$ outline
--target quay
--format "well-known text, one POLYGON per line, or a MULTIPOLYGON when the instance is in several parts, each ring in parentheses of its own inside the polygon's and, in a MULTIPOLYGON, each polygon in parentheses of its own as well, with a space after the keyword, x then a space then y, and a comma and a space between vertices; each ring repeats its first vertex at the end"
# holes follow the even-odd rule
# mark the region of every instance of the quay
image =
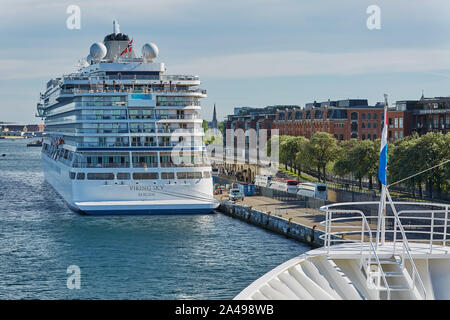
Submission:
POLYGON ((249 223, 302 242, 314 247, 320 247, 324 245, 323 240, 319 238, 324 233, 323 228, 319 223, 325 218, 324 213, 316 208, 306 208, 292 202, 279 200, 263 196, 257 196, 245 197, 244 201, 233 202, 227 200, 227 194, 214 196, 220 201, 220 205, 217 210, 222 213, 249 223))

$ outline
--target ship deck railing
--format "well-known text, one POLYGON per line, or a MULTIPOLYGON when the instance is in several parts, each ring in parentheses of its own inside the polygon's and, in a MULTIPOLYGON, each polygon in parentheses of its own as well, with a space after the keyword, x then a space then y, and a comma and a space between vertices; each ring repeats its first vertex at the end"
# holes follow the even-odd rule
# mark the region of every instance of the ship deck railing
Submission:
POLYGON ((72 165, 73 168, 187 168, 206 167, 210 165, 204 162, 194 163, 172 163, 174 162, 168 163, 162 162, 158 164, 157 162, 133 162, 131 167, 129 162, 121 163, 98 163, 78 162, 74 162, 72 165))
POLYGON ((162 89, 150 89, 152 88, 138 90, 140 89, 130 87, 124 88, 120 88, 121 84, 116 84, 117 88, 114 89, 114 84, 112 88, 106 89, 102 87, 104 85, 98 85, 96 89, 63 89, 59 92, 62 94, 73 94, 96 93, 149 93, 147 94, 154 93, 162 93, 167 94, 174 93, 178 94, 179 93, 196 93, 207 94, 207 91, 204 89, 187 89, 189 90, 183 89, 174 88, 162 89))
POLYGON ((200 80, 199 76, 189 75, 164 75, 160 76, 142 75, 132 75, 110 76, 95 76, 97 75, 87 76, 68 75, 64 76, 64 80, 94 80, 101 81, 106 80, 104 81, 115 80, 152 80, 175 81, 198 81, 200 80))
MULTIPOLYGON (((380 204, 379 202, 364 202, 342 203, 333 204, 321 207, 321 210, 325 212, 325 220, 320 223, 325 226, 325 233, 321 236, 328 254, 333 251, 333 246, 340 243, 350 242, 359 249, 360 263, 369 276, 368 280, 380 282, 382 280, 389 300, 391 288, 386 279, 386 274, 381 265, 381 261, 379 257, 379 248, 385 255, 388 250, 393 260, 405 273, 405 261, 409 261, 410 269, 411 285, 408 290, 417 290, 421 298, 426 299, 427 295, 425 287, 414 261, 413 254, 419 252, 411 250, 411 243, 421 243, 420 254, 449 253, 441 248, 446 246, 449 237, 448 226, 449 205, 436 203, 394 202, 387 192, 389 206, 384 210, 383 214, 376 214, 380 204), (371 265, 376 265, 378 281, 372 277, 371 265), (365 214, 363 210, 357 209, 362 207, 371 214, 365 214), (391 214, 389 214, 388 208, 390 208, 391 214)), ((382 288, 378 285, 373 283, 375 288, 382 288)))
POLYGON ((142 147, 176 147, 181 148, 200 147, 204 147, 203 143, 194 143, 172 142, 163 142, 159 143, 153 142, 132 142, 131 144, 125 143, 126 144, 110 143, 77 143, 76 146, 78 148, 119 148, 142 147))
POLYGON ((325 212, 325 220, 319 223, 325 227, 325 234, 321 236, 325 242, 325 247, 329 248, 334 244, 346 242, 367 242, 379 232, 382 232, 384 242, 392 242, 392 247, 395 253, 396 244, 404 240, 411 242, 424 243, 428 245, 428 253, 432 253, 436 247, 446 246, 450 239, 449 217, 450 211, 450 204, 445 204, 422 202, 393 202, 396 208, 404 208, 397 210, 396 214, 388 210, 388 214, 382 217, 381 224, 385 226, 383 230, 378 230, 379 220, 378 210, 379 202, 354 202, 350 203, 339 203, 321 207, 321 211, 325 212), (362 210, 354 209, 358 207, 364 207, 366 214, 362 210), (400 224, 403 229, 404 233, 399 230, 400 224))
POLYGON ((121 163, 97 163, 79 162, 74 162, 72 166, 72 167, 77 168, 128 168, 130 167, 130 163, 129 162, 121 163))

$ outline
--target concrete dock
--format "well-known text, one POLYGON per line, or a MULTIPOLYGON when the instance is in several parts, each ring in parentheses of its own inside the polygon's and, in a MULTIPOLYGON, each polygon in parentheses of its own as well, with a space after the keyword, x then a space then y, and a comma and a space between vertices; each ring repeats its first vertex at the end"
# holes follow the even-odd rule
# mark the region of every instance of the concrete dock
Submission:
MULTIPOLYGON (((291 219, 291 221, 311 227, 316 226, 316 228, 323 230, 323 228, 318 224, 325 219, 325 214, 318 209, 306 208, 294 201, 283 201, 272 198, 261 196, 248 196, 250 197, 245 197, 243 201, 236 201, 235 204, 240 205, 249 206, 256 210, 266 213, 270 213, 270 215, 280 217, 287 220, 291 219)), ((219 200, 228 200, 228 194, 215 196, 219 200)))
MULTIPOLYGON (((303 242, 315 247, 323 246, 323 240, 319 237, 324 234, 324 226, 320 224, 325 218, 325 213, 316 208, 309 208, 305 207, 305 201, 285 200, 279 200, 274 198, 262 196, 251 196, 245 197, 243 201, 228 201, 228 194, 226 191, 222 194, 214 196, 221 202, 219 211, 232 217, 237 218, 266 229, 303 242)), ((356 226, 360 226, 361 222, 354 222, 344 222, 339 225, 356 226)), ((352 239, 359 240, 361 235, 346 235, 346 239, 352 239)), ((376 230, 376 226, 371 224, 370 227, 376 230)))

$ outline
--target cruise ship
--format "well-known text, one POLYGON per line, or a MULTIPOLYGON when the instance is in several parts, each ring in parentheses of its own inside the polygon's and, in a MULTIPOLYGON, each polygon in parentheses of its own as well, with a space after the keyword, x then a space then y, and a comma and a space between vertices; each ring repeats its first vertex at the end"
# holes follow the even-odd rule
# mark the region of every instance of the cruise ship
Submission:
POLYGON ((213 197, 213 186, 210 165, 203 140, 204 135, 200 113, 200 99, 206 97, 206 91, 199 88, 200 81, 198 76, 186 75, 167 75, 164 63, 155 62, 159 51, 154 43, 146 43, 142 48, 142 57, 136 57, 132 39, 120 32, 118 23, 113 21, 113 32, 105 37, 104 41, 91 44, 89 56, 81 61, 78 72, 49 80, 37 106, 37 116, 45 120, 45 134, 42 147, 42 160, 45 178, 52 187, 61 195, 71 208, 82 213, 98 215, 111 214, 185 214, 208 213, 218 207, 218 203, 213 197))

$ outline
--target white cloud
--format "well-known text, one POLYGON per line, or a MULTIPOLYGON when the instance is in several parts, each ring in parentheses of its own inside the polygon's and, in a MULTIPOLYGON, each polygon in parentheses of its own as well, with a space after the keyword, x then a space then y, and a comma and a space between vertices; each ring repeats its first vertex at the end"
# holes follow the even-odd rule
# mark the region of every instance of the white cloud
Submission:
POLYGON ((342 53, 318 53, 302 51, 262 52, 199 58, 179 65, 167 65, 169 73, 192 73, 215 78, 242 78, 265 77, 292 76, 323 75, 345 75, 399 72, 421 72, 437 70, 450 70, 450 50, 425 50, 417 49, 413 50, 399 49, 397 50, 384 50, 364 52, 342 53))
POLYGON ((43 78, 48 79, 59 76, 63 73, 69 73, 77 71, 76 65, 76 61, 68 61, 65 59, 43 59, 39 60, 26 58, 28 59, 0 59, 0 80, 25 79, 30 79, 43 78))
MULTIPOLYGON (((383 50, 366 52, 340 53, 318 53, 302 51, 262 52, 206 57, 186 61, 182 64, 175 65, 165 60, 168 74, 182 73, 199 75, 203 77, 216 78, 249 78, 295 76, 334 75, 349 75, 406 72, 417 72, 432 73, 439 70, 450 70, 450 50, 414 50, 398 49, 396 50, 383 50)), ((76 71, 76 61, 65 59, 27 59, 0 59, 0 80, 17 79, 49 78, 76 71)))

